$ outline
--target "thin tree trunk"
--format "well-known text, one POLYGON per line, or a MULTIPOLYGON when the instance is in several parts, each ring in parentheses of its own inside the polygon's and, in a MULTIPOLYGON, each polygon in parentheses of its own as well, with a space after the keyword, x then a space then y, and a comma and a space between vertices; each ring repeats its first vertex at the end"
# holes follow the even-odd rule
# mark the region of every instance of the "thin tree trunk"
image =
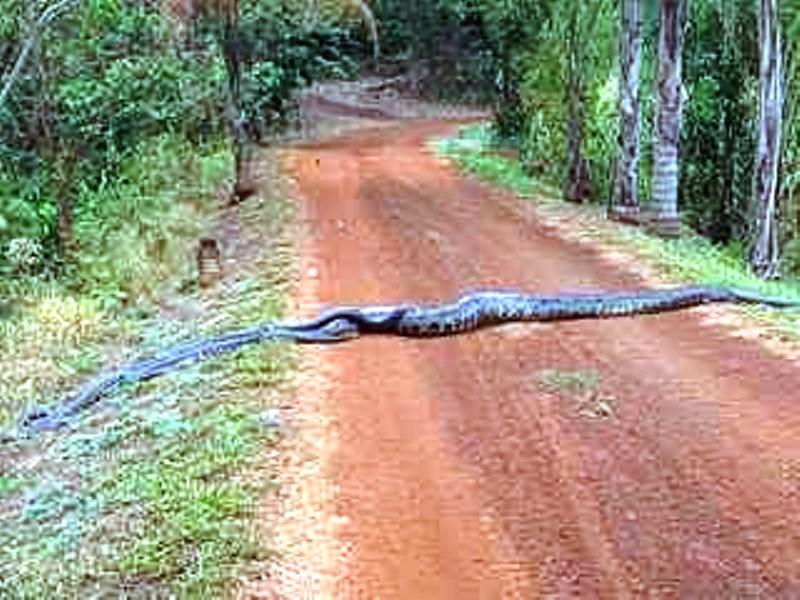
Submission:
POLYGON ((220 3, 218 13, 223 19, 223 41, 222 46, 228 78, 228 108, 234 159, 234 172, 235 180, 230 202, 234 204, 244 200, 256 191, 251 172, 252 163, 251 159, 252 151, 251 141, 246 128, 245 117, 243 113, 241 97, 242 51, 238 19, 238 2, 234 0, 220 3))
MULTIPOLYGON (((76 153, 71 144, 60 141, 54 133, 53 92, 51 77, 52 70, 51 59, 48 55, 47 47, 42 44, 38 34, 33 37, 27 53, 27 58, 36 81, 38 91, 35 102, 35 124, 33 128, 37 152, 44 163, 53 165, 52 174, 57 200, 56 242, 61 265, 66 265, 74 259, 78 248, 74 226, 75 214, 75 195, 74 176, 77 160, 76 153)), ((31 2, 28 12, 28 22, 34 24, 34 7, 31 2)))
POLYGON ((784 103, 784 81, 782 47, 778 6, 778 0, 760 0, 759 26, 760 56, 759 130, 754 177, 754 202, 756 210, 756 222, 755 241, 751 255, 751 267, 756 274, 763 278, 777 277, 779 273, 779 251, 777 205, 778 173, 780 158, 782 123, 784 103))
POLYGON ((499 92, 495 108, 495 115, 494 115, 496 126, 501 135, 511 135, 517 132, 518 124, 518 112, 520 103, 519 94, 519 85, 512 75, 513 71, 511 63, 511 57, 510 52, 504 52, 501 56, 501 64, 499 92))
POLYGON ((678 154, 682 109, 682 53, 688 0, 661 0, 660 13, 658 96, 656 137, 654 147, 653 201, 654 214, 652 225, 655 232, 665 236, 677 236, 679 232, 679 220, 677 203, 679 174, 678 154))
POLYGON ((80 0, 62 0, 45 9, 36 21, 30 24, 28 36, 22 45, 16 61, 9 73, 4 76, 2 88, 0 90, 0 106, 3 105, 13 86, 20 78, 29 55, 34 48, 38 43, 42 31, 55 19, 73 7, 79 4, 80 0))
POLYGON ((564 197, 567 201, 580 203, 587 199, 591 196, 591 184, 589 171, 586 159, 583 157, 584 117, 585 112, 582 82, 576 79, 569 87, 567 100, 568 106, 567 133, 567 173, 564 197))
POLYGON ((566 79, 567 125, 567 172, 564 193, 565 200, 580 203, 592 196, 592 184, 587 162, 583 155, 583 145, 585 118, 585 106, 584 63, 581 45, 587 42, 580 39, 580 29, 581 9, 576 5, 570 14, 567 35, 566 79))
POLYGON ((618 151, 615 169, 611 205, 609 212, 611 218, 638 221, 639 215, 638 175, 640 155, 640 122, 639 93, 641 62, 641 20, 640 0, 620 0, 621 23, 619 56, 620 61, 619 102, 620 128, 618 138, 618 151))
POLYGON ((56 187, 58 191, 57 214, 57 236, 58 248, 62 264, 70 263, 75 256, 78 248, 75 236, 74 223, 74 201, 75 187, 73 183, 75 158, 68 149, 60 148, 60 156, 56 159, 55 174, 57 178, 56 187))

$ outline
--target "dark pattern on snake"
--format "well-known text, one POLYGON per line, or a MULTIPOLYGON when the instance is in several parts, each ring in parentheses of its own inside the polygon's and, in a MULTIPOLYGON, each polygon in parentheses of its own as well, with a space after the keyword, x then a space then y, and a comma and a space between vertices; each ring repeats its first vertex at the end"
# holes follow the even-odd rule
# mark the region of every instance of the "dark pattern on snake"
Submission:
POLYGON ((380 334, 413 337, 429 337, 459 334, 502 323, 530 321, 550 321, 620 317, 679 310, 710 303, 747 303, 779 308, 800 308, 800 302, 768 297, 750 291, 708 286, 694 286, 669 289, 597 294, 580 294, 545 296, 509 292, 487 291, 470 293, 449 304, 424 306, 412 304, 385 306, 339 307, 328 310, 313 320, 290 323, 271 323, 176 346, 157 357, 136 362, 91 381, 76 394, 51 408, 38 409, 26 415, 21 425, 28 431, 56 430, 66 425, 81 412, 126 384, 134 384, 148 380, 182 366, 235 350, 249 344, 282 340, 300 343, 331 343, 349 340, 364 334, 380 334))

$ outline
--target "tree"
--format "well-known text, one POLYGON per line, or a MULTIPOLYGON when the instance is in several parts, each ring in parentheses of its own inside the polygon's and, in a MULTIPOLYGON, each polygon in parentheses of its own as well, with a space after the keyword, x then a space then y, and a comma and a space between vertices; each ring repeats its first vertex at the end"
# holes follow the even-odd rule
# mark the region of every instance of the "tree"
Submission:
POLYGON ((752 191, 757 111, 757 75, 758 49, 757 3, 752 0, 717 0, 713 2, 694 2, 689 8, 689 23, 683 55, 683 79, 691 101, 685 106, 681 124, 680 171, 681 221, 716 243, 723 244, 749 239, 752 232, 752 191))
POLYGON ((580 34, 580 3, 572 3, 568 12, 565 31, 566 52, 565 61, 565 100, 567 108, 567 129, 566 142, 567 172, 564 189, 564 200, 581 203, 586 198, 590 182, 590 177, 587 165, 583 155, 583 142, 585 123, 585 109, 586 97, 583 58, 583 46, 586 42, 580 34))
POLYGON ((250 169, 251 141, 247 133, 242 103, 242 42, 239 24, 239 0, 216 0, 214 9, 222 24, 222 36, 221 43, 228 79, 228 113, 233 144, 235 182, 230 200, 234 202, 242 201, 255 192, 255 187, 250 169))
POLYGON ((665 236, 677 236, 679 232, 679 221, 677 204, 679 172, 678 153, 683 99, 682 86, 682 57, 688 0, 660 0, 660 22, 658 52, 657 114, 654 146, 653 187, 652 191, 654 208, 652 227, 657 234, 665 236))
POLYGON ((615 218, 638 220, 639 206, 638 186, 639 182, 638 175, 640 151, 640 122, 639 93, 641 62, 641 32, 642 24, 640 0, 620 0, 619 63, 620 67, 618 108, 620 121, 618 139, 618 146, 609 216, 615 218))
MULTIPOLYGON (((42 32, 47 26, 61 15, 77 5, 80 0, 62 0, 44 9, 30 25, 26 40, 21 46, 18 56, 13 66, 3 78, 3 85, 0 91, 0 106, 4 103, 14 85, 22 73, 29 56, 38 44, 42 32)), ((33 10, 33 5, 29 5, 29 10, 33 10)))
MULTIPOLYGON (((245 40, 240 23, 240 13, 239 0, 206 0, 201 5, 201 11, 205 11, 218 21, 220 36, 220 42, 227 72, 228 90, 227 112, 233 145, 235 181, 230 199, 231 204, 240 202, 255 192, 252 169, 253 139, 249 132, 247 115, 244 109, 242 83, 245 62, 252 62, 245 54, 245 45, 250 45, 251 40, 245 40)), ((330 1, 329 3, 342 12, 348 7, 353 7, 358 10, 368 28, 373 48, 373 60, 377 61, 379 54, 379 46, 375 19, 367 4, 363 0, 330 1)), ((325 3, 313 1, 308 6, 310 27, 316 27, 317 15, 325 3)))
POLYGON ((594 0, 590 2, 567 3, 566 11, 565 35, 566 53, 564 66, 565 96, 567 111, 567 171, 563 197, 570 202, 582 202, 593 197, 593 184, 588 162, 583 153, 586 110, 586 83, 589 77, 588 47, 596 25, 603 0, 594 0))
POLYGON ((784 81, 783 58, 778 0, 760 0, 759 23, 760 56, 758 137, 754 178, 754 202, 756 211, 755 240, 750 259, 751 269, 762 278, 778 277, 779 258, 777 196, 779 182, 778 175, 781 147, 782 119, 784 107, 784 81))
POLYGON ((479 4, 481 29, 486 38, 491 49, 495 72, 495 90, 494 124, 497 131, 502 137, 512 137, 518 135, 523 123, 523 109, 520 91, 526 53, 535 53, 539 44, 546 38, 546 32, 550 24, 560 20, 551 13, 560 5, 552 1, 518 0, 512 3, 505 0, 481 0, 479 4))
POLYGON ((255 189, 250 170, 251 141, 247 132, 245 114, 243 110, 242 97, 243 42, 239 24, 239 0, 203 0, 205 1, 172 3, 170 12, 175 17, 192 18, 197 14, 207 14, 216 24, 219 44, 221 48, 227 76, 227 94, 226 111, 233 149, 234 163, 234 183, 230 198, 230 203, 240 202, 254 193, 255 189))
MULTIPOLYGON (((369 47, 355 31, 367 13, 355 3, 332 0, 315 2, 321 11, 311 32, 302 26, 308 0, 244 0, 236 1, 196 0, 88 0, 2 0, 3 13, 0 17, 0 249, 16 237, 28 237, 41 243, 50 268, 80 261, 80 249, 88 221, 115 202, 113 195, 94 192, 111 187, 131 158, 165 143, 165 138, 200 144, 224 135, 230 142, 233 129, 240 182, 250 147, 291 118, 293 91, 313 80, 354 74, 357 59, 369 56, 369 47), (174 32, 185 25, 185 38, 174 32)), ((8 267, 4 252, 0 252, 0 274, 8 267)))

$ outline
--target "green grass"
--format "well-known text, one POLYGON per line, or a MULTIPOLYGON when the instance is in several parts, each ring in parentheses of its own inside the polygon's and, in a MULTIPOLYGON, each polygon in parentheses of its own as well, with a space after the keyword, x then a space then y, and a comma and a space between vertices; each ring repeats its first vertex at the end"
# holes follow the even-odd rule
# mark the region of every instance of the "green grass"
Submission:
POLYGON ((81 189, 74 229, 80 251, 66 279, 31 278, 0 278, 0 296, 7 318, 0 318, 0 424, 8 423, 29 402, 41 403, 54 394, 65 382, 96 369, 102 358, 101 349, 105 343, 132 341, 138 336, 139 317, 149 314, 148 305, 166 286, 192 277, 195 240, 214 211, 216 190, 222 183, 230 166, 230 154, 219 145, 210 145, 197 150, 173 137, 165 136, 151 141, 124 163, 118 180, 93 190, 81 189), (132 307, 126 315, 118 314, 124 305, 132 307))
POLYGON ((0 476, 0 499, 14 493, 24 485, 24 481, 19 478, 11 476, 0 476))
MULTIPOLYGON (((274 484, 263 458, 264 447, 274 442, 278 433, 262 426, 260 415, 288 392, 294 360, 293 348, 284 344, 265 344, 212 360, 137 386, 131 386, 91 409, 70 429, 29 439, 0 442, 0 598, 144 597, 221 598, 238 576, 269 556, 268 537, 256 529, 255 509, 274 484)), ((0 338, 0 390, 7 419, 17 418, 27 398, 50 402, 109 364, 151 355, 178 341, 282 317, 291 280, 292 247, 285 228, 293 218, 290 206, 273 184, 271 197, 249 199, 240 212, 242 256, 236 256, 238 283, 222 288, 202 302, 194 285, 188 295, 177 291, 189 276, 180 268, 167 279, 165 266, 146 243, 139 248, 154 260, 145 285, 124 283, 139 272, 116 262, 130 259, 130 251, 94 246, 115 274, 97 291, 81 285, 76 292, 56 282, 29 281, 5 284, 14 290, 15 320, 0 321, 8 337, 0 338), (173 302, 204 308, 187 319, 166 320, 145 302, 123 310, 108 289, 125 289, 129 298, 146 299, 164 289, 173 302)), ((162 186, 164 202, 142 203, 142 223, 157 218, 149 212, 163 209, 185 183, 162 174, 149 175, 162 186)), ((210 175, 193 190, 193 215, 216 207, 214 192, 221 180, 210 175)), ((174 229, 174 248, 194 248, 196 227, 174 229)), ((226 158, 213 149, 210 163, 226 158)))
POLYGON ((599 386, 600 382, 600 378, 597 372, 589 370, 576 370, 544 369, 536 373, 538 383, 547 391, 574 394, 579 394, 596 390, 599 386))
POLYGON ((163 136, 148 143, 147 150, 138 157, 125 163, 115 184, 81 192, 76 217, 75 232, 80 251, 74 276, 85 295, 113 305, 155 298, 165 280, 182 281, 193 268, 191 249, 186 247, 184 240, 198 238, 208 217, 208 195, 225 177, 231 165, 228 151, 221 145, 208 146, 198 155, 187 142, 171 136, 163 136))
POLYGON ((546 392, 559 395, 566 404, 561 405, 569 412, 565 414, 591 419, 606 419, 615 416, 617 400, 611 396, 601 394, 601 376, 597 371, 589 369, 581 370, 553 368, 539 370, 535 374, 535 378, 539 387, 546 392))
POLYGON ((117 565, 126 579, 172 581, 171 587, 185 596, 202 597, 216 591, 229 574, 225 570, 241 561, 259 558, 263 553, 254 530, 248 526, 258 499, 268 481, 258 485, 231 480, 231 476, 242 470, 250 459, 258 454, 266 436, 259 426, 257 414, 241 409, 215 405, 199 417, 161 416, 145 424, 142 434, 150 440, 146 447, 150 460, 134 460, 108 480, 102 491, 110 504, 136 505, 141 512, 142 527, 122 545, 117 565))
MULTIPOLYGON (((581 235, 614 245, 636 257, 640 262, 656 269, 662 277, 679 283, 688 282, 739 287, 800 302, 800 282, 795 279, 776 281, 763 281, 749 272, 742 249, 734 246, 718 246, 685 227, 679 240, 661 239, 636 228, 609 224, 607 229, 587 228, 581 235)), ((534 201, 543 215, 556 215, 571 210, 596 221, 603 218, 604 209, 598 205, 579 207, 565 204, 557 198, 557 191, 527 175, 517 161, 497 154, 489 123, 463 127, 456 137, 433 141, 433 147, 439 154, 452 160, 465 172, 514 192, 520 197, 534 201)), ((743 309, 774 327, 778 336, 794 339, 800 337, 800 315, 795 311, 768 311, 756 309, 743 309)))
POLYGON ((499 155, 489 122, 462 127, 456 137, 434 140, 433 149, 441 155, 454 159, 461 169, 486 181, 515 191, 520 197, 529 198, 554 195, 555 191, 553 187, 527 175, 518 161, 499 155))

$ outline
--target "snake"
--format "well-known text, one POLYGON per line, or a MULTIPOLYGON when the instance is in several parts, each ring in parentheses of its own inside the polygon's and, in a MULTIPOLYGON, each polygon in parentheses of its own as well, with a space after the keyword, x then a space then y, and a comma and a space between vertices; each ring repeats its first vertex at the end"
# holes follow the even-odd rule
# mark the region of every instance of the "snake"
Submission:
POLYGON ((154 357, 137 361, 92 379, 73 395, 51 407, 36 408, 24 415, 20 424, 24 430, 36 432, 60 429, 70 423, 83 411, 127 385, 137 384, 182 367, 253 344, 271 341, 284 341, 302 344, 320 344, 344 342, 365 335, 389 335, 413 338, 427 338, 458 335, 501 324, 516 322, 545 322, 623 317, 675 311, 713 303, 755 304, 780 309, 800 309, 800 302, 763 295, 753 291, 723 286, 684 286, 673 288, 615 292, 544 295, 492 290, 469 292, 445 304, 410 304, 347 306, 335 306, 306 321, 271 322, 176 345, 154 357))

